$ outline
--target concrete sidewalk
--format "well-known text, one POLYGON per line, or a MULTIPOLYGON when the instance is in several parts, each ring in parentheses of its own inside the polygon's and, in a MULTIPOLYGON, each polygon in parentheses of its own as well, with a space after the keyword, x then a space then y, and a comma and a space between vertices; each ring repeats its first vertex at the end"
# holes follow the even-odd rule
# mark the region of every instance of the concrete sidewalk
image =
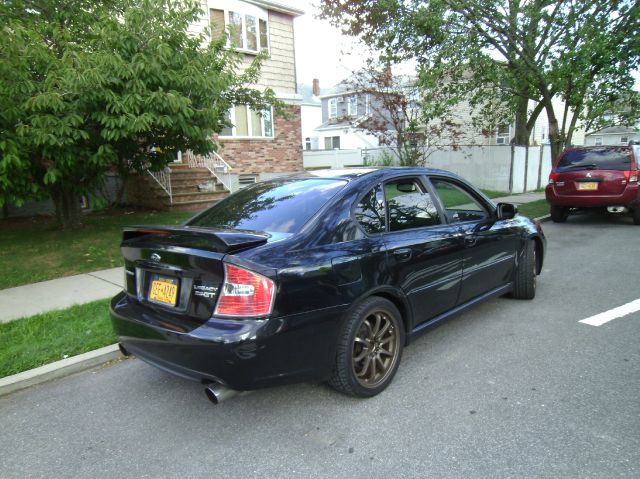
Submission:
POLYGON ((506 203, 510 203, 518 205, 535 201, 545 199, 545 192, 529 192, 527 193, 517 194, 501 197, 491 199, 496 204, 501 202, 506 203))
POLYGON ((98 271, 50 280, 7 289, 0 290, 0 323, 34 315, 58 309, 64 309, 76 304, 81 304, 110 297, 122 290, 124 272, 122 267, 98 271))

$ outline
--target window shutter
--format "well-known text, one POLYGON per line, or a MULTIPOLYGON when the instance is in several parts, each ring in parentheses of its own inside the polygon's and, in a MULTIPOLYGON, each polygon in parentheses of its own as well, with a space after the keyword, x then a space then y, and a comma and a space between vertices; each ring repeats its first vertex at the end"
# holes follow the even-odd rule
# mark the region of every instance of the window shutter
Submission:
POLYGON ((210 23, 211 33, 212 39, 219 39, 223 36, 225 27, 224 14, 224 10, 210 9, 210 23))

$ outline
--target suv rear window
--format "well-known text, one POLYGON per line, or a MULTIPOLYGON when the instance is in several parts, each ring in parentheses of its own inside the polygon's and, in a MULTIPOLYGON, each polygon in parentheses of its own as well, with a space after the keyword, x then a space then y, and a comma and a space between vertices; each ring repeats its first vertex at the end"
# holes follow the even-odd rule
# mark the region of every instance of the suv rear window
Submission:
POLYGON ((190 222, 190 226, 212 227, 286 233, 295 233, 332 197, 348 183, 343 180, 312 178, 314 179, 297 179, 275 180, 256 184, 236 192, 218 203, 190 222))
POLYGON ((574 169, 582 169, 620 170, 625 171, 631 170, 631 150, 627 147, 605 147, 601 148, 577 149, 568 150, 564 152, 557 166, 557 170, 564 171, 574 169))

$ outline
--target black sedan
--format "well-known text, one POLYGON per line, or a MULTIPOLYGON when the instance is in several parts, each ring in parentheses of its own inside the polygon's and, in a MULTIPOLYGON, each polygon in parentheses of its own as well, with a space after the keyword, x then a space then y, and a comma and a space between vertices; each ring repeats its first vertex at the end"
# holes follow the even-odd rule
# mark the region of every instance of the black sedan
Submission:
POLYGON ((111 301, 111 316, 123 351, 169 372, 207 384, 207 394, 214 403, 233 390, 246 390, 300 381, 325 381, 341 392, 362 397, 375 396, 389 385, 399 365, 403 348, 418 334, 484 300, 503 294, 532 300, 547 244, 540 225, 518 214, 512 204, 494 204, 464 179, 445 171, 421 168, 323 170, 261 183, 237 192, 178 227, 148 226, 125 228, 122 248, 125 261, 125 290, 111 301))

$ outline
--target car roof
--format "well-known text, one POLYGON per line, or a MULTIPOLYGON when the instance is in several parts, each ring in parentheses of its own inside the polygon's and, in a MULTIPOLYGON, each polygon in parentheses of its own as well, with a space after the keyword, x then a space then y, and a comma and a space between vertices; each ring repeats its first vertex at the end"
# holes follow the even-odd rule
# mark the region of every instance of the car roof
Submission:
POLYGON ((340 179, 349 181, 378 173, 376 176, 388 176, 392 174, 418 174, 422 175, 429 174, 435 174, 451 176, 456 176, 448 171, 437 169, 422 167, 353 167, 355 168, 332 169, 309 170, 299 176, 310 177, 308 176, 323 178, 340 179))

